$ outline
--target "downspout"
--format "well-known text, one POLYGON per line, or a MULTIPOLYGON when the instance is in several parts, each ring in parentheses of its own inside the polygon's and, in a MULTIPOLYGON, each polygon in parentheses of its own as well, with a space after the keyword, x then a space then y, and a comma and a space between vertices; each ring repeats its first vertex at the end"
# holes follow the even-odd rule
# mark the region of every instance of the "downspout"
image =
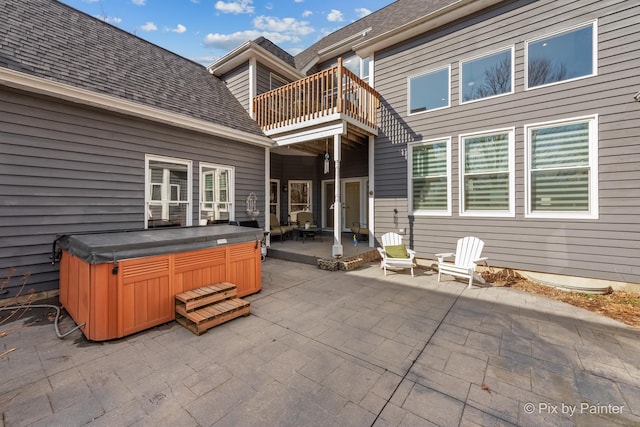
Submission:
MULTIPOLYGON (((369 135, 368 154, 368 169, 369 173, 367 194, 368 208, 368 218, 367 227, 369 231, 368 239, 369 247, 375 247, 374 237, 375 233, 375 184, 375 135, 369 135)), ((375 57, 373 51, 370 56, 368 75, 369 75, 369 85, 373 88, 375 88, 375 61, 374 63, 375 57)))

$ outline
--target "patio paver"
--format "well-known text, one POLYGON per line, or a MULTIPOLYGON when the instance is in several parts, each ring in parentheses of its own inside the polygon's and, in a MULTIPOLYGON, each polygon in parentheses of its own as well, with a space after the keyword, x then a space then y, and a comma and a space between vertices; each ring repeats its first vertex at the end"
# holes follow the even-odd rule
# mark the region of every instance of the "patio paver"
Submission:
MULTIPOLYGON (((100 343, 87 342, 78 331, 62 340, 56 338, 51 324, 20 327, 22 320, 2 325, 0 329, 18 328, 0 340, 0 352, 16 347, 15 351, 0 359, 0 418, 5 426, 40 425, 102 425, 255 426, 544 425, 627 425, 640 423, 640 359, 638 355, 640 331, 575 307, 508 288, 467 288, 465 283, 448 280, 438 284, 434 272, 418 269, 413 279, 407 272, 390 273, 386 278, 375 263, 351 272, 330 272, 307 265, 269 258, 263 263, 263 291, 250 297, 252 315, 220 325, 198 337, 174 322, 118 340, 100 343)), ((74 326, 68 317, 59 326, 64 331, 74 326)))

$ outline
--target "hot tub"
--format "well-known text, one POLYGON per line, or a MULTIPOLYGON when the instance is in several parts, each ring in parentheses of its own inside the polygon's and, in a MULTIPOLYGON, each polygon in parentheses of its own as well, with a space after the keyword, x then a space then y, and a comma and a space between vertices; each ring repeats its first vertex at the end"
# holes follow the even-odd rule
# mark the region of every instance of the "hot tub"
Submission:
POLYGON ((225 281, 235 284, 240 297, 258 292, 261 288, 261 253, 260 242, 264 236, 261 229, 227 225, 161 229, 106 233, 64 235, 57 239, 61 252, 60 267, 60 302, 77 324, 86 323, 81 329, 87 339, 97 341, 119 338, 175 319, 174 294, 225 281))

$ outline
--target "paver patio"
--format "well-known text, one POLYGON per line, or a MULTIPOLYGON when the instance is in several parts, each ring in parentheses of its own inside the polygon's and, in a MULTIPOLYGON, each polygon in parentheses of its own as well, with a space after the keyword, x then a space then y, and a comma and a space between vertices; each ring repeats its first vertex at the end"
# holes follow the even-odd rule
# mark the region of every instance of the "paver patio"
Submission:
MULTIPOLYGON (((174 322, 121 339, 103 343, 87 342, 78 331, 62 340, 56 338, 51 324, 19 328, 0 340, 0 352, 16 347, 15 351, 0 359, 0 414, 4 426, 39 425, 74 425, 277 426, 574 425, 639 425, 640 417, 640 331, 575 307, 508 288, 471 288, 450 278, 438 284, 434 272, 419 269, 414 279, 405 271, 385 276, 375 263, 353 272, 330 272, 307 265, 269 258, 263 264, 263 291, 250 297, 252 315, 231 321, 197 336, 174 322)), ((60 325, 62 332, 74 326, 68 317, 60 325)), ((19 327, 22 322, 13 322, 1 328, 19 327)))

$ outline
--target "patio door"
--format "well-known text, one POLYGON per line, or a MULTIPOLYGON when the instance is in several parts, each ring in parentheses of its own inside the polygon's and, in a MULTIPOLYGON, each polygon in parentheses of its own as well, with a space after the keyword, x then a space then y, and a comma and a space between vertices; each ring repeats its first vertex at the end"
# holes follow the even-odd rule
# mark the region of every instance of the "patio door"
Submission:
POLYGON ((361 210, 360 201, 360 181, 352 181, 350 182, 344 182, 344 216, 343 229, 346 230, 350 228, 354 223, 360 223, 361 210))
MULTIPOLYGON (((341 180, 342 217, 341 231, 349 231, 353 223, 358 223, 364 226, 367 220, 367 200, 366 196, 367 178, 349 178, 341 180)), ((335 198, 335 185, 333 180, 326 180, 322 182, 322 204, 323 210, 322 227, 332 229, 334 226, 334 212, 331 208, 335 198)))

